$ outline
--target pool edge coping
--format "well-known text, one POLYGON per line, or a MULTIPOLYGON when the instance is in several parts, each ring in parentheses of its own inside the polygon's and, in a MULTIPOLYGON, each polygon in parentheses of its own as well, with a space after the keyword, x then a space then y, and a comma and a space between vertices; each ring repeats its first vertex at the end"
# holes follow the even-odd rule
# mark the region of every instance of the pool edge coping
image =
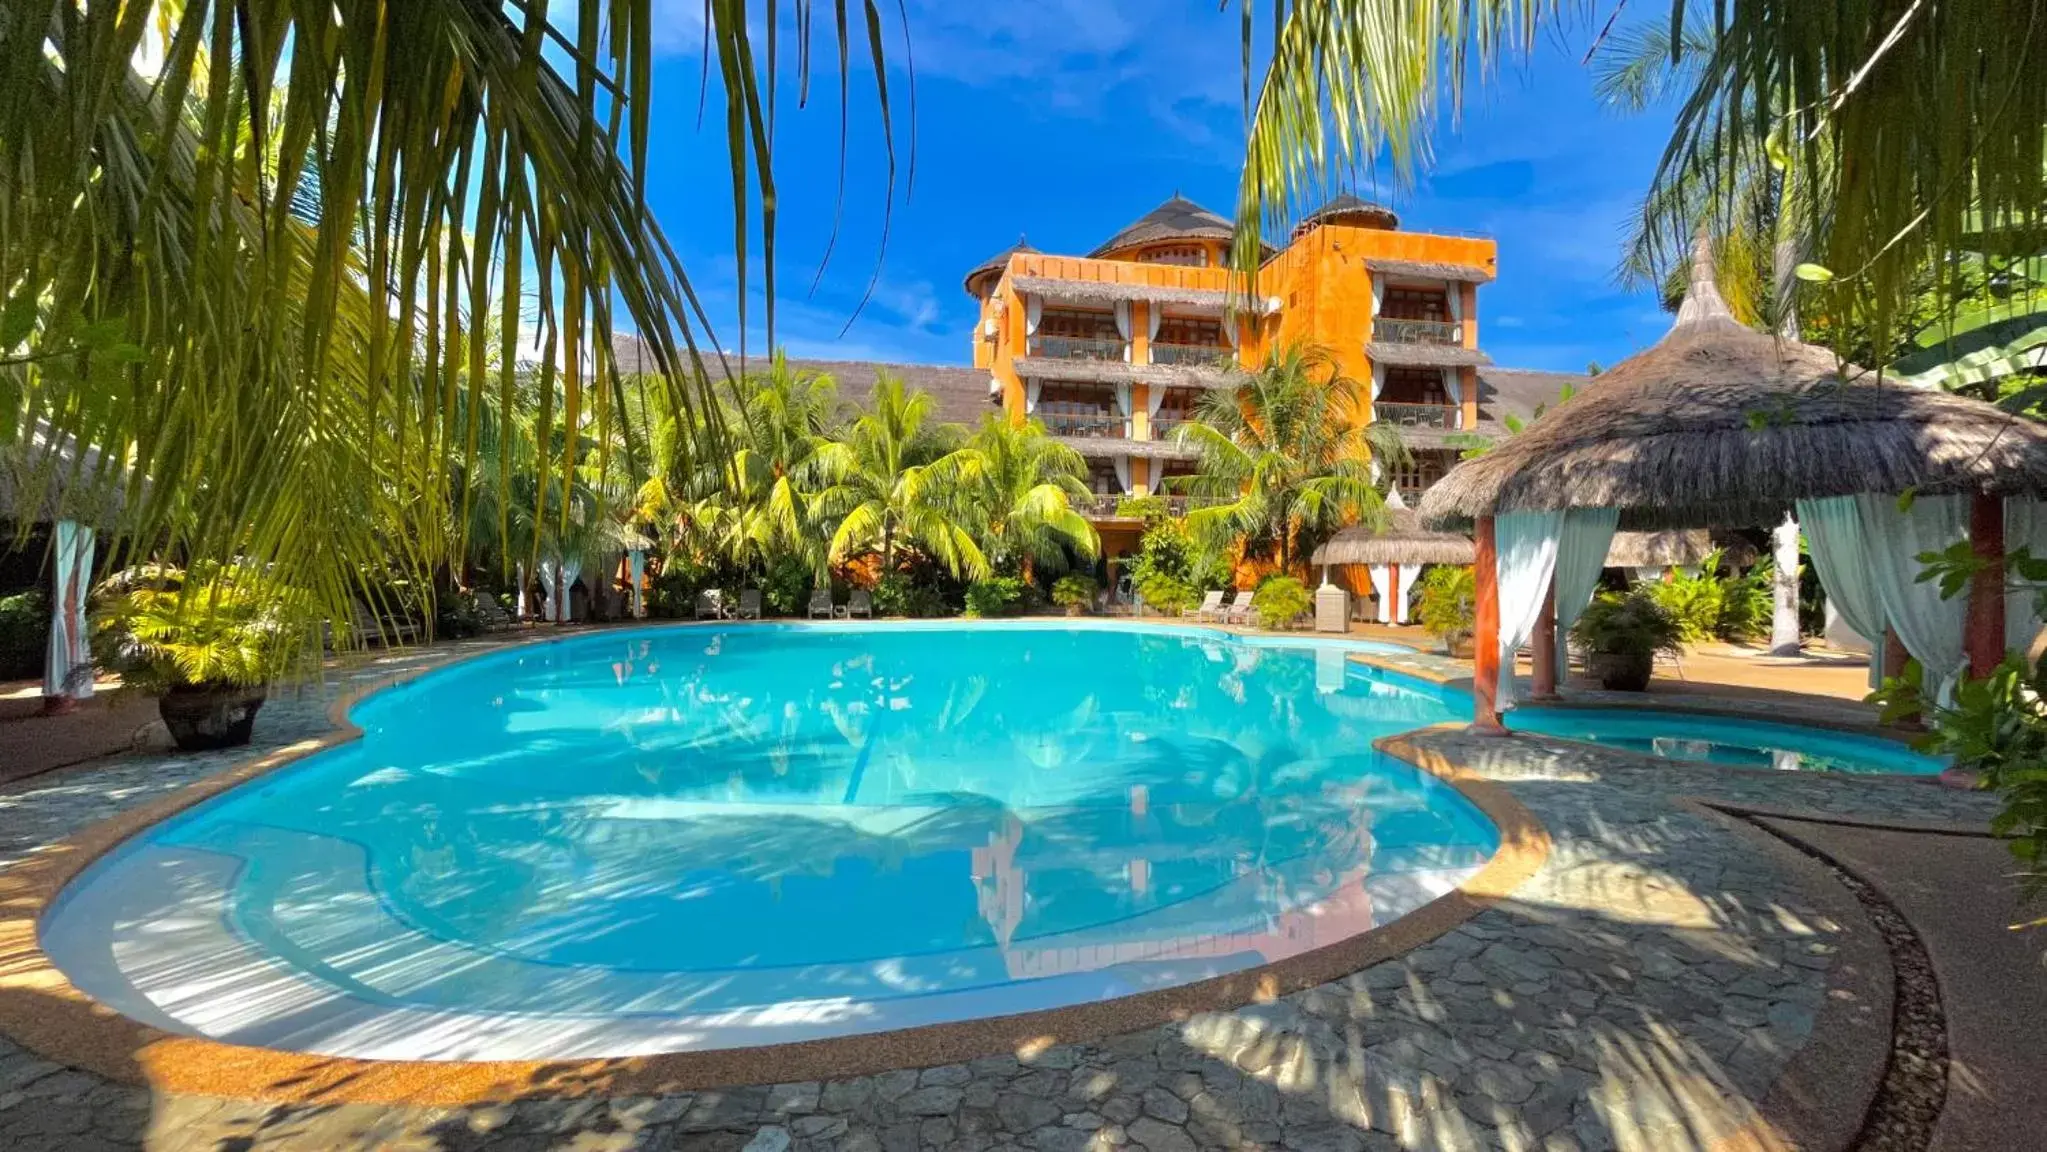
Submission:
MULTIPOLYGON (((646 1095, 742 1085, 842 1078, 1013 1053, 1024 1059, 1054 1045, 1090 1041, 1186 1020, 1200 1013, 1230 1010, 1329 983, 1415 949, 1449 932, 1512 893, 1546 863, 1551 843, 1546 828, 1498 782, 1411 758, 1401 735, 1377 741, 1375 747, 1450 785, 1496 826, 1500 844, 1481 867, 1456 888, 1387 924, 1280 961, 1183 985, 1034 1012, 781 1044, 640 1056, 552 1061, 392 1061, 311 1055, 245 1046, 166 1032, 104 1006, 76 987, 40 946, 40 921, 68 885, 95 862, 149 828, 245 783, 363 736, 349 715, 365 699, 459 664, 511 650, 602 634, 594 630, 530 635, 442 655, 351 687, 326 708, 331 730, 229 766, 43 847, 0 874, 0 1034, 49 1059, 114 1081, 163 1091, 289 1103, 443 1106, 501 1103, 524 1099, 646 1095)), ((631 628, 695 627, 697 623, 635 624, 631 628)))

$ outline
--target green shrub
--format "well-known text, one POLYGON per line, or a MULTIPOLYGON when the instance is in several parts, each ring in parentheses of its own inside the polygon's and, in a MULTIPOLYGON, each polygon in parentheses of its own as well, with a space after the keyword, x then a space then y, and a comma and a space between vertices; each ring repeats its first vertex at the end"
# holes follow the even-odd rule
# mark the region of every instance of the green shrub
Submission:
POLYGON ((1147 608, 1169 615, 1177 615, 1197 605, 1200 600, 1200 592, 1183 579, 1160 572, 1133 578, 1133 587, 1147 608))
POLYGON ((1908 663, 1903 675, 1885 683, 1885 719, 1895 719, 1900 712, 1918 712, 1931 729, 1918 745, 1930 753, 1952 757, 1954 766, 1980 774, 1983 784, 1999 793, 2005 807, 1991 821, 1992 832, 2005 837, 2019 863, 2025 892, 2035 898, 2047 893, 2047 655, 2037 663, 2013 653, 1987 678, 1965 681, 1957 690, 1953 707, 1942 708, 1919 698, 1917 661, 1908 663))
POLYGON ((764 615, 791 616, 805 613, 813 582, 813 572, 810 566, 797 557, 783 556, 769 564, 762 585, 764 615))
POLYGON ((1773 623, 1775 600, 1773 588, 1775 569, 1772 559, 1765 558, 1743 575, 1726 577, 1723 583, 1724 595, 1717 632, 1722 639, 1735 642, 1744 642, 1768 636, 1773 623))
POLYGON ((965 598, 965 614, 970 617, 991 617, 1011 614, 1024 599, 1025 583, 1017 577, 996 576, 968 585, 965 598))
POLYGON ((1426 631, 1442 640, 1449 648, 1457 648, 1469 639, 1475 631, 1476 591, 1473 570, 1467 566, 1438 565, 1430 568, 1421 577, 1416 617, 1426 631))
POLYGON ((1170 511, 1170 506, 1164 497, 1156 495, 1136 495, 1124 497, 1118 501, 1115 507, 1115 513, 1118 517, 1143 519, 1148 522, 1168 518, 1170 511))
POLYGON ((1675 653, 1681 649, 1682 625, 1650 590, 1638 588, 1627 594, 1601 593, 1581 614, 1570 632, 1573 642, 1587 651, 1617 655, 1652 655, 1664 652, 1675 653))
POLYGON ((908 576, 898 573, 889 573, 880 578, 872 591, 875 615, 920 618, 938 617, 947 614, 947 605, 940 590, 927 584, 915 582, 908 576))
POLYGON ((1694 575, 1674 571, 1666 579, 1643 585, 1641 591, 1668 614, 1675 624, 1682 644, 1692 645, 1717 636, 1725 601, 1725 590, 1716 572, 1708 568, 1694 575))
POLYGON ((441 639, 458 639, 479 635, 485 630, 475 596, 488 594, 466 592, 456 589, 437 596, 434 635, 441 639))
POLYGON ((124 682, 154 694, 182 687, 260 687, 274 682, 299 669, 309 654, 319 651, 310 626, 312 612, 308 598, 251 565, 210 567, 194 577, 175 569, 151 569, 148 575, 117 574, 107 584, 114 591, 93 635, 96 663, 119 670, 124 682))
POLYGON ((46 657, 52 610, 47 595, 39 589, 33 589, 0 599, 0 679, 24 679, 41 675, 46 657))
POLYGON ((1091 608, 1095 600, 1099 586, 1092 576, 1080 573, 1069 573, 1059 578, 1054 584, 1051 591, 1051 599, 1054 604, 1067 608, 1078 607, 1084 609, 1091 608))
POLYGON ((1266 579, 1254 593, 1252 606, 1261 626, 1268 629, 1277 629, 1290 625, 1313 607, 1313 596, 1298 578, 1288 575, 1276 575, 1266 579))
POLYGON ((652 580, 648 600, 648 613, 653 618, 689 619, 694 617, 696 594, 704 589, 716 586, 717 574, 707 567, 690 563, 685 559, 671 557, 652 580))

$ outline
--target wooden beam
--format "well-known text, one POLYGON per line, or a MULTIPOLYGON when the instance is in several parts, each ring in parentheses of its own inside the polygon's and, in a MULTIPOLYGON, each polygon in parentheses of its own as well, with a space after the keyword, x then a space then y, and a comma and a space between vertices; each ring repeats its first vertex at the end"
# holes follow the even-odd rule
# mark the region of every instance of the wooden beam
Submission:
POLYGON ((1474 653, 1474 710, 1473 730, 1483 734, 1497 735, 1506 733, 1498 712, 1497 696, 1500 667, 1499 653, 1500 623, 1497 577, 1495 526, 1492 516, 1477 517, 1474 526, 1475 560, 1474 574, 1476 591, 1474 653))
POLYGON ((1980 566, 1970 584, 1965 629, 1965 643, 1971 678, 1987 678, 2004 658, 2006 629, 2004 510, 2001 496, 1978 494, 1972 498, 1970 524, 1971 549, 1980 566))
POLYGON ((1533 652, 1533 691, 1530 699, 1537 701, 1555 701, 1558 697, 1559 670, 1557 665, 1556 624, 1556 584, 1554 573, 1545 592, 1544 598, 1530 641, 1533 652))

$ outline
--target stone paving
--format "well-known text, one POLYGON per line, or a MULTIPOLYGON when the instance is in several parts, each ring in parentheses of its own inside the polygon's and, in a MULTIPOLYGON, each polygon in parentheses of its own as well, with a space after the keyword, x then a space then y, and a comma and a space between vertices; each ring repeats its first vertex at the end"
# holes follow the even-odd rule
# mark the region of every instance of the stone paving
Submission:
MULTIPOLYGON (((88 1152, 99 1149, 671 1149, 731 1152, 908 1152, 942 1149, 1191 1151, 1222 1148, 1668 1150, 1710 1147, 1742 1126, 1813 1030, 1850 927, 1751 832, 1677 801, 1684 797, 1875 820, 1983 824, 1991 801, 1921 783, 1685 768, 1609 750, 1531 738, 1493 741, 1445 730, 1416 738, 1500 781, 1550 829, 1554 847, 1544 868, 1509 899, 1408 955, 1283 999, 1109 1039, 824 1083, 762 1085, 650 1098, 537 1099, 467 1108, 285 1105, 150 1093, 62 1068, 0 1041, 0 1147, 88 1152)), ((132 758, 0 791, 0 866, 79 827, 224 766, 237 756, 132 758)), ((271 703, 258 726, 262 745, 279 746, 326 729, 325 705, 349 678, 271 703)))

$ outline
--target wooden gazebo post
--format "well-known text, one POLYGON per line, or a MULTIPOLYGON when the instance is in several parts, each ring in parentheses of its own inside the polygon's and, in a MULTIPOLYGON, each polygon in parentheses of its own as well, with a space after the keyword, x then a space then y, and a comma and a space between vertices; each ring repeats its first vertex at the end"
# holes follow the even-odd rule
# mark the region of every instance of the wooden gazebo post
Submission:
POLYGON ((1969 534, 1972 552, 1980 566, 1971 580, 1965 628, 1965 646, 1971 678, 1986 678, 2004 658, 2006 637, 2004 500, 2000 497, 1978 493, 1972 498, 1969 534))
POLYGON ((1499 653, 1500 614, 1497 581, 1497 556, 1494 517, 1482 514, 1474 519, 1475 564, 1474 568, 1475 596, 1474 676, 1473 691, 1475 707, 1472 729, 1482 734, 1501 735, 1506 731, 1501 722, 1497 704, 1497 696, 1500 666, 1499 653))
POLYGON ((1556 579, 1553 573, 1546 590, 1530 640, 1533 654, 1533 688, 1530 701, 1553 701, 1558 699, 1559 670, 1556 625, 1556 579))

